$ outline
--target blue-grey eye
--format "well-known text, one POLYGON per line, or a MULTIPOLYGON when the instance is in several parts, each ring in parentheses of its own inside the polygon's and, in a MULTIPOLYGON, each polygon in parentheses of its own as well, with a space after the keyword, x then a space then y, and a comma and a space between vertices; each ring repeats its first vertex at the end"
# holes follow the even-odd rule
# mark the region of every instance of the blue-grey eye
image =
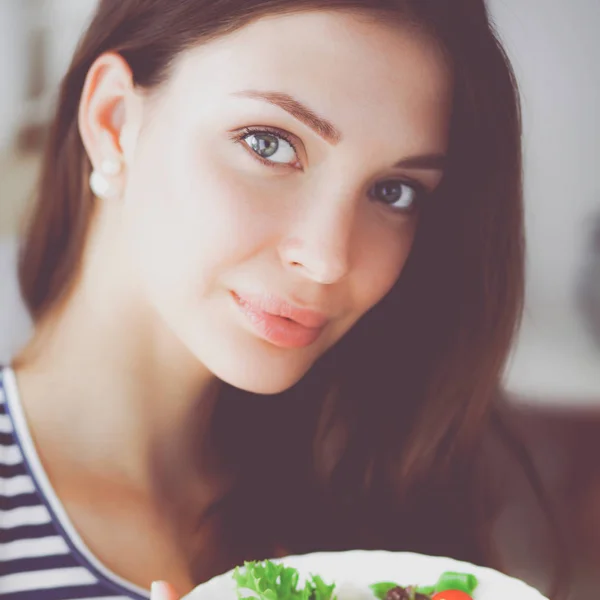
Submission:
POLYGON ((399 180, 388 180, 377 183, 369 194, 375 199, 382 202, 399 211, 404 211, 409 212, 415 209, 420 193, 415 187, 399 180))
POLYGON ((296 157, 295 150, 288 141, 276 135, 264 132, 266 133, 254 133, 250 134, 244 138, 245 143, 258 155, 263 158, 275 163, 292 163, 296 157))

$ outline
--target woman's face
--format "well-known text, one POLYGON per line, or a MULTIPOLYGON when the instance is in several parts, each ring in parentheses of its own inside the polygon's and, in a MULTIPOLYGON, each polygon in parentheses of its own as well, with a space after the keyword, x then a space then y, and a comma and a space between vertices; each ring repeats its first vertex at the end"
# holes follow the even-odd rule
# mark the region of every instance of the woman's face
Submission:
POLYGON ((145 298, 172 331, 211 372, 234 386, 260 393, 277 393, 291 386, 370 309, 384 297, 398 279, 410 251, 418 221, 418 208, 441 181, 442 158, 447 148, 452 85, 450 72, 439 51, 423 34, 341 12, 310 12, 262 19, 234 33, 190 50, 179 58, 169 80, 145 100, 143 125, 127 162, 123 204, 123 222, 145 298))

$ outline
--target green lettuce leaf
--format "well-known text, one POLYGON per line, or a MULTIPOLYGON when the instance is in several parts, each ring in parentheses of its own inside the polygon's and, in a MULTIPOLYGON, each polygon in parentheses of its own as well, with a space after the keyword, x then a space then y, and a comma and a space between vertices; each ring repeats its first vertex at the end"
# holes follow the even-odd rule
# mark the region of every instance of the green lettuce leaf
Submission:
POLYGON ((256 599, 261 600, 335 600, 334 592, 335 584, 328 585, 318 576, 312 576, 308 578, 303 587, 299 587, 299 572, 294 568, 268 561, 258 562, 246 562, 243 568, 236 568, 233 575, 237 588, 237 593, 240 600, 256 599))

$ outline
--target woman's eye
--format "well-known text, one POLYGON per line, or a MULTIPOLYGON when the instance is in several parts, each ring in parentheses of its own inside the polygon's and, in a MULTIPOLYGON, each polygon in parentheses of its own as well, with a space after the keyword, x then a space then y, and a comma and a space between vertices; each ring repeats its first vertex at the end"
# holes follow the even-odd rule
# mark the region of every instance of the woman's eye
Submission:
POLYGON ((410 185, 399 180, 389 180, 378 183, 374 186, 370 193, 371 197, 383 203, 400 212, 411 212, 416 210, 421 193, 414 185, 410 185))
POLYGON ((292 164, 297 162, 297 155, 295 150, 291 143, 282 137, 273 133, 263 132, 255 132, 247 135, 242 138, 249 148, 262 159, 269 162, 281 164, 292 164))

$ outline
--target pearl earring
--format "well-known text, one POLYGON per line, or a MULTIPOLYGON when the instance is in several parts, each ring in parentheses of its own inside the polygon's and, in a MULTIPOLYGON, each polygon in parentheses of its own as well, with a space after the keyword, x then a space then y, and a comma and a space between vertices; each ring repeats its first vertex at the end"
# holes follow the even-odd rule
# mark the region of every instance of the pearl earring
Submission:
POLYGON ((116 176, 122 171, 122 160, 106 159, 101 162, 100 171, 94 170, 91 174, 89 184, 92 191, 98 198, 107 199, 115 197, 118 192, 108 179, 116 176))

